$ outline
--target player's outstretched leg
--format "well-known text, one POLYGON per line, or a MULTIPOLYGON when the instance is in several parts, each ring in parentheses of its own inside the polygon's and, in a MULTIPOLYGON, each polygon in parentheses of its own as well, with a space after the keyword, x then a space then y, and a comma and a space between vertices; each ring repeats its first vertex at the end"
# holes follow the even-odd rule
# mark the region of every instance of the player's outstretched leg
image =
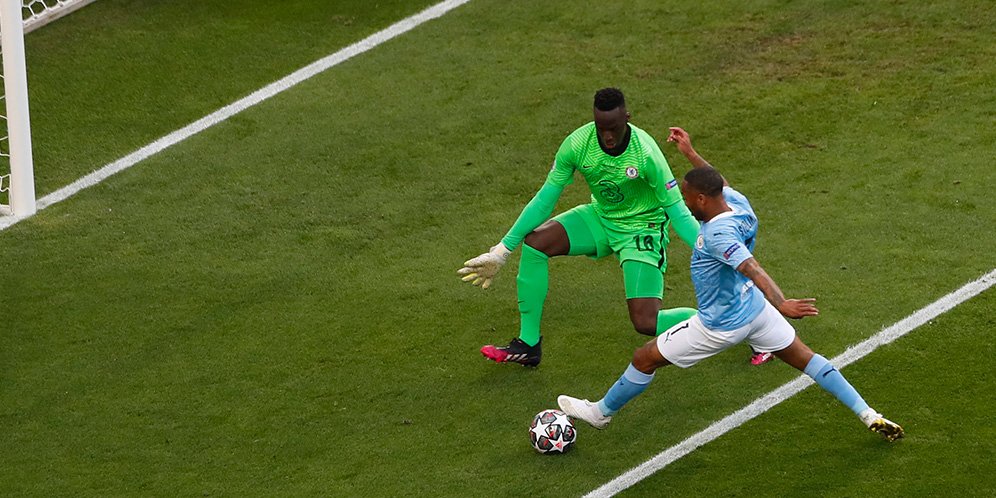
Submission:
POLYGON ((513 338, 507 346, 502 346, 486 345, 481 348, 481 353, 487 358, 499 363, 510 362, 518 363, 527 366, 535 367, 539 364, 542 356, 541 345, 541 339, 533 346, 528 345, 521 338, 513 338))
POLYGON ((903 437, 904 431, 899 425, 885 418, 869 406, 856 390, 828 360, 819 354, 814 354, 803 371, 812 378, 822 387, 854 411, 871 431, 879 433, 889 441, 894 441, 903 437))
POLYGON ((889 441, 894 441, 903 437, 904 432, 901 426, 885 418, 869 406, 856 390, 830 362, 821 355, 814 353, 796 336, 790 347, 774 353, 783 361, 802 371, 828 392, 853 411, 871 431, 879 433, 889 441))
POLYGON ((871 431, 879 434, 887 440, 891 442, 904 437, 904 431, 901 426, 885 418, 874 410, 870 408, 860 416, 862 420, 871 431))
POLYGON ((557 399, 560 409, 570 417, 584 421, 596 429, 604 429, 609 423, 612 417, 604 415, 596 404, 592 403, 586 399, 579 399, 564 395, 560 395, 557 399))
POLYGON ((597 429, 602 429, 606 427, 615 413, 631 400, 643 392, 654 378, 654 370, 669 363, 661 356, 657 346, 657 339, 655 338, 634 352, 633 362, 629 365, 617 382, 612 385, 601 400, 596 403, 564 395, 558 396, 558 404, 563 411, 572 417, 585 421, 597 429), (635 365, 639 365, 645 370, 652 370, 649 374, 638 369, 635 365))

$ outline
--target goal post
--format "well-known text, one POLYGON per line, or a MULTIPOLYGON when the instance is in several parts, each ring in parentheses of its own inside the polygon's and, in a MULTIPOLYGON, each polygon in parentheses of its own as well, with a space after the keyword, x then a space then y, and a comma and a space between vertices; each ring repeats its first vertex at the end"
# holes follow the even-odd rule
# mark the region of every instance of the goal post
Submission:
POLYGON ((0 57, 2 61, 0 103, 0 216, 12 215, 19 218, 33 215, 36 211, 36 205, 30 125, 25 55, 24 34, 55 20, 97 0, 0 0, 0 57))
POLYGON ((3 74, 3 98, 6 110, 6 151, 0 143, 0 156, 5 155, 9 163, 10 170, 5 187, 8 195, 10 214, 17 216, 30 216, 36 212, 36 208, 30 128, 22 14, 22 0, 0 0, 0 44, 2 44, 3 74))

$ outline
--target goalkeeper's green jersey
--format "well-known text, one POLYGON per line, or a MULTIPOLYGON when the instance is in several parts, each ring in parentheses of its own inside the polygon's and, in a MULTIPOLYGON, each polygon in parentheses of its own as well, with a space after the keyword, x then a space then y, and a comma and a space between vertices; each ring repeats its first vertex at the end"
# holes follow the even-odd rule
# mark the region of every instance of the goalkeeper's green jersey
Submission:
POLYGON ((617 156, 608 155, 600 146, 595 123, 591 122, 577 129, 566 138, 558 150, 554 164, 546 181, 562 188, 572 182, 575 170, 581 174, 590 187, 593 207, 598 215, 625 229, 645 228, 649 223, 664 223, 668 220, 664 208, 683 201, 678 185, 663 154, 652 137, 640 128, 630 124, 630 137, 626 149, 617 156))

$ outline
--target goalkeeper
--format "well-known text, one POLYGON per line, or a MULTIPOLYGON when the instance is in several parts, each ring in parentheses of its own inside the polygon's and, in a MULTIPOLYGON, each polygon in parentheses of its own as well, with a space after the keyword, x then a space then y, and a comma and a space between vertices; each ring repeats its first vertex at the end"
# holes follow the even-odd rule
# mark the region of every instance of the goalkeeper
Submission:
POLYGON ((676 181, 662 152, 649 134, 630 124, 623 93, 614 87, 597 91, 594 97, 594 120, 571 133, 559 148, 553 166, 540 190, 526 206, 504 238, 488 252, 467 261, 459 272, 465 280, 486 289, 511 252, 522 245, 517 286, 521 332, 506 346, 485 345, 480 352, 495 362, 514 362, 529 366, 539 365, 541 358, 541 316, 548 289, 548 262, 550 257, 564 255, 600 258, 615 253, 622 267, 629 316, 637 333, 654 336, 691 317, 696 311, 691 308, 662 309, 669 224, 691 248, 699 235, 699 225, 685 205, 676 181), (562 192, 573 180, 574 172, 580 173, 591 190, 591 203, 576 207, 549 219, 562 192))

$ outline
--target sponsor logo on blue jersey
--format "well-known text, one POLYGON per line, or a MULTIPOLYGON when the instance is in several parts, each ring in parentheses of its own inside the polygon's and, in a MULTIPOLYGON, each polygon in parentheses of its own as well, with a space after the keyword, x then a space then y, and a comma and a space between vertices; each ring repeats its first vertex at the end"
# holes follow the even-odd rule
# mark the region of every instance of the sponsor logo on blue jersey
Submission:
POLYGON ((734 243, 736 244, 733 244, 725 250, 723 254, 725 259, 729 260, 732 255, 740 248, 740 244, 734 243))

